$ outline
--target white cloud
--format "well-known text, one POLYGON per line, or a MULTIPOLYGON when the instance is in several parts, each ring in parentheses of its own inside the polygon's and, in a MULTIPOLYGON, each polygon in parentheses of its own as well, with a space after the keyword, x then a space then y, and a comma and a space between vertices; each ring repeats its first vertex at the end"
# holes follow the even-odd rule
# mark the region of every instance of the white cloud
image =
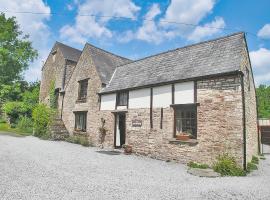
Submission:
POLYGON ((158 4, 153 4, 149 10, 144 17, 144 19, 142 25, 137 30, 133 32, 129 30, 127 31, 123 34, 118 37, 118 41, 123 42, 128 42, 134 39, 145 41, 150 43, 150 42, 158 44, 159 43, 162 41, 165 33, 157 26, 155 20, 154 20, 157 16, 161 14, 161 12, 160 8, 158 4))
POLYGON ((192 33, 188 36, 188 40, 194 41, 197 42, 201 41, 201 40, 213 35, 221 32, 221 29, 225 27, 225 23, 222 17, 216 17, 215 20, 209 23, 204 24, 206 25, 196 27, 192 33))
MULTIPOLYGON (((26 80, 30 81, 34 81, 40 78, 40 72, 42 65, 42 60, 45 60, 49 52, 48 42, 50 34, 51 34, 49 28, 46 24, 46 21, 50 19, 50 15, 42 15, 22 14, 8 13, 7 11, 6 16, 8 17, 15 16, 18 23, 20 27, 24 34, 29 34, 30 39, 33 43, 33 47, 39 51, 39 55, 38 60, 31 64, 29 70, 25 74, 26 80)), ((50 13, 50 7, 41 0, 11 0, 13 1, 0 0, 0 9, 10 11, 32 11, 44 13, 50 13)))
POLYGON ((67 4, 66 7, 66 9, 70 11, 74 10, 74 6, 71 4, 67 4))
POLYGON ((88 0, 83 3, 78 5, 78 15, 76 16, 76 20, 75 24, 71 25, 66 25, 61 28, 60 32, 60 36, 62 39, 77 43, 84 43, 90 38, 111 38, 113 34, 111 30, 106 27, 107 23, 113 18, 109 16, 122 17, 135 18, 137 12, 141 9, 130 0, 88 0), (88 14, 98 15, 96 16, 81 16, 84 15, 90 15, 88 14), (109 17, 96 17, 99 15, 105 16, 109 17))
POLYGON ((128 42, 134 39, 140 40, 152 43, 158 44, 168 39, 172 39, 176 37, 180 37, 194 41, 198 41, 202 39, 213 35, 220 32, 220 29, 210 29, 206 26, 213 27, 222 28, 226 25, 222 17, 216 17, 215 20, 210 23, 198 27, 181 25, 173 22, 185 23, 189 24, 193 24, 197 25, 207 14, 211 13, 215 3, 215 0, 172 0, 166 11, 164 16, 160 19, 155 19, 162 13, 158 4, 153 4, 145 16, 142 24, 135 32, 127 31, 119 37, 119 42, 128 42))
POLYGON ((265 24, 258 32, 257 36, 258 34, 258 38, 259 37, 266 39, 270 39, 270 24, 265 24))
MULTIPOLYGON (((162 20, 166 21, 175 22, 181 22, 194 24, 198 24, 205 16, 211 12, 214 6, 215 2, 215 0, 172 0, 166 11, 165 16, 162 20)), ((175 28, 182 28, 178 26, 180 25, 169 23, 163 23, 161 22, 162 25, 167 26, 172 26, 175 28)))
POLYGON ((252 65, 254 70, 255 78, 256 85, 267 83, 270 84, 270 50, 265 48, 261 48, 256 51, 251 51, 250 53, 250 57, 252 65))

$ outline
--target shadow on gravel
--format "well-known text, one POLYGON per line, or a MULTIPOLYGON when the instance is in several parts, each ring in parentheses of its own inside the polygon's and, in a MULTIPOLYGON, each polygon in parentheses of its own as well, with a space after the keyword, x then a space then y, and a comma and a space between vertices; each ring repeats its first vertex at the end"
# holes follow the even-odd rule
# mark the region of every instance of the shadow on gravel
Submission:
POLYGON ((120 155, 121 153, 122 152, 114 151, 96 151, 96 152, 108 155, 120 155))

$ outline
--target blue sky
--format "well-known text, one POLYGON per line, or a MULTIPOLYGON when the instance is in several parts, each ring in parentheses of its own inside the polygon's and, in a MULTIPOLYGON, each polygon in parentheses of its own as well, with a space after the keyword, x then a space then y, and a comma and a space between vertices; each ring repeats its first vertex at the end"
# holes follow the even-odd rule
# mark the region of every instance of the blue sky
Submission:
POLYGON ((30 81, 40 79, 40 69, 54 43, 56 40, 77 48, 82 49, 85 43, 88 42, 112 52, 133 59, 137 59, 171 49, 230 34, 239 31, 246 31, 249 50, 255 76, 256 84, 270 84, 270 1, 268 0, 191 0, 150 0, 146 1, 140 0, 71 0, 67 1, 61 0, 14 0, 12 1, 0 0, 0 11, 13 11, 11 12, 6 12, 6 16, 16 16, 21 27, 24 32, 29 34, 35 48, 39 50, 40 54, 38 60, 31 64, 30 68, 25 74, 26 79, 30 81), (11 13, 15 11, 26 11, 44 13, 51 13, 51 15, 43 15, 11 13), (84 15, 94 14, 100 16, 112 16, 130 18, 129 19, 106 17, 100 17, 86 16, 84 15), (179 22, 196 25, 198 26, 191 26, 169 23, 166 22, 179 22))

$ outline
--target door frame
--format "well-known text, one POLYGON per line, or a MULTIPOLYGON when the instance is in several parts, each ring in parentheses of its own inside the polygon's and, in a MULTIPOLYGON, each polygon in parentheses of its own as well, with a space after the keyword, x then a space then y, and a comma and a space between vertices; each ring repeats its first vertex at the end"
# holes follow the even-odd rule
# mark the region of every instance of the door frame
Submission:
MULTIPOLYGON (((119 116, 120 115, 124 115, 125 117, 125 123, 124 121, 125 125, 124 130, 124 136, 126 141, 126 113, 128 112, 124 111, 118 111, 120 112, 116 112, 112 113, 114 114, 114 148, 123 148, 120 146, 116 146, 116 141, 117 127, 118 126, 119 126, 119 122, 118 120, 118 125, 117 124, 117 119, 119 116)), ((121 133, 120 135, 120 143, 121 141, 121 133)))

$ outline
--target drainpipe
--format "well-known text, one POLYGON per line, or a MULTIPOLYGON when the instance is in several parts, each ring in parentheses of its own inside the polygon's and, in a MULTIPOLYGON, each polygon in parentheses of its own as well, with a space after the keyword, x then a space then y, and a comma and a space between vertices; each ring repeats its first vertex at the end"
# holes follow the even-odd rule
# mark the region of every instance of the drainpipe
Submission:
POLYGON ((242 116, 243 120, 243 169, 246 170, 246 163, 247 165, 246 156, 246 123, 245 106, 245 99, 244 82, 244 75, 242 72, 240 76, 241 80, 241 84, 242 100, 242 104, 243 118, 242 116))

